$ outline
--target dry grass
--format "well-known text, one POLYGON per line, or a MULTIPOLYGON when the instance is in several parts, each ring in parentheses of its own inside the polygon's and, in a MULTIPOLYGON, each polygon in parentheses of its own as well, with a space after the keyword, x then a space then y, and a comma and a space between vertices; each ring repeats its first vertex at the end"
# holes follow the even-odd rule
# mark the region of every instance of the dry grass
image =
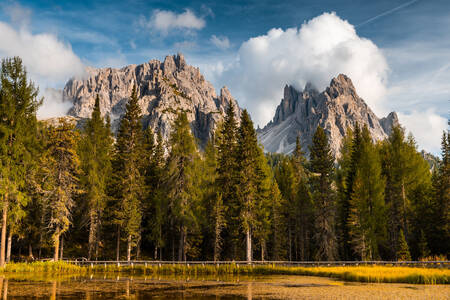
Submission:
POLYGON ((223 275, 299 275, 329 277, 347 281, 379 283, 399 283, 422 284, 450 284, 450 271, 447 267, 442 269, 436 268, 403 267, 389 266, 353 266, 331 267, 290 267, 274 265, 257 266, 229 264, 216 266, 210 265, 150 265, 146 266, 140 265, 126 265, 119 266, 115 264, 109 265, 83 266, 77 266, 69 263, 61 262, 36 262, 32 263, 16 263, 8 264, 1 272, 22 272, 51 273, 66 274, 70 273, 74 274, 97 273, 123 273, 153 275, 184 275, 188 276, 223 275))

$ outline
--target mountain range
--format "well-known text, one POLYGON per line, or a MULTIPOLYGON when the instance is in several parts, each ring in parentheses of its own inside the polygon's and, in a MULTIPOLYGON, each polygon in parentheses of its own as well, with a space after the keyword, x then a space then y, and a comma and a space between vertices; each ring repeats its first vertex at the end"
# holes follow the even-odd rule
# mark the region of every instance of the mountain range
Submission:
MULTIPOLYGON (((95 101, 95 96, 99 94, 101 114, 111 116, 113 131, 117 132, 120 117, 124 114, 127 101, 135 84, 142 113, 144 127, 150 126, 155 131, 160 130, 164 139, 168 139, 177 112, 186 111, 193 133, 202 148, 205 144, 219 123, 223 120, 227 108, 232 102, 236 108, 236 117, 240 116, 241 110, 228 89, 224 86, 217 95, 212 84, 205 79, 198 68, 188 65, 182 53, 165 57, 164 61, 154 60, 138 65, 131 65, 118 69, 113 68, 87 69, 88 77, 81 79, 70 79, 65 86, 63 92, 63 100, 72 102, 73 106, 68 113, 69 117, 80 124, 90 117, 95 101)), ((374 140, 382 140, 388 136, 393 125, 398 124, 398 118, 394 111, 386 117, 379 119, 357 93, 350 78, 341 74, 331 80, 330 85, 322 92, 317 91, 311 84, 307 84, 302 92, 287 84, 284 89, 284 96, 276 110, 274 118, 263 128, 257 130, 259 140, 267 152, 291 153, 294 149, 296 137, 300 137, 303 149, 307 154, 315 129, 321 125, 329 136, 332 152, 338 155, 342 139, 348 126, 352 128, 357 124, 367 126, 374 140)))

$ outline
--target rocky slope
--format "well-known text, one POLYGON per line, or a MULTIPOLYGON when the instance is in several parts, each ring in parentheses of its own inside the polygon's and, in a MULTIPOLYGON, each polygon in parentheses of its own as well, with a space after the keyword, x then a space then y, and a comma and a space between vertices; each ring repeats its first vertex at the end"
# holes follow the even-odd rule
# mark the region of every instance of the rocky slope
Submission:
MULTIPOLYGON (((185 111, 194 134, 201 146, 205 145, 208 139, 218 122, 222 120, 227 107, 231 101, 238 107, 237 103, 226 87, 222 88, 218 96, 213 86, 203 76, 198 69, 187 64, 182 54, 167 56, 164 61, 154 60, 138 65, 130 65, 120 69, 106 68, 88 70, 88 78, 82 80, 72 79, 67 83, 63 91, 63 101, 72 101, 73 105, 69 112, 71 116, 82 119, 90 117, 95 101, 96 94, 100 96, 100 107, 103 115, 109 114, 112 120, 113 130, 117 131, 120 118, 125 112, 125 107, 132 90, 134 84, 136 84, 140 106, 142 111, 144 126, 150 126, 155 130, 160 130, 167 141, 171 130, 173 121, 176 117, 177 112, 185 111)), ((235 114, 240 115, 239 108, 235 114)))
POLYGON ((286 86, 284 90, 284 97, 277 108, 274 118, 262 129, 258 130, 258 137, 265 150, 269 152, 291 153, 295 146, 296 137, 299 135, 304 152, 309 153, 308 149, 311 144, 312 137, 318 125, 324 128, 330 140, 332 152, 339 155, 340 146, 347 127, 354 128, 355 124, 367 125, 374 140, 380 140, 386 138, 389 134, 393 125, 399 123, 395 112, 390 113, 387 117, 379 119, 366 104, 363 99, 358 96, 350 78, 342 74, 331 80, 330 86, 320 93, 309 84, 306 85, 303 91, 298 91, 291 86, 286 86))

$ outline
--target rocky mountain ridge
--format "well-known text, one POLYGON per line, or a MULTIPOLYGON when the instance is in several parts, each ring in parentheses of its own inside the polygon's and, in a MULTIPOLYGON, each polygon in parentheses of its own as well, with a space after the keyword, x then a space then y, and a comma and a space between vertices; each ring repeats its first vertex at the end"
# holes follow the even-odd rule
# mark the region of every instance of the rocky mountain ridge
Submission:
POLYGON ((100 107, 102 115, 110 115, 112 121, 113 131, 117 131, 120 118, 124 113, 126 104, 130 96, 134 84, 136 84, 140 107, 142 111, 144 127, 150 126, 155 131, 160 130, 165 140, 169 137, 173 122, 178 112, 182 111, 186 112, 194 135, 198 140, 200 145, 204 146, 217 125, 223 118, 228 105, 232 102, 237 107, 236 116, 240 116, 240 110, 236 101, 226 87, 222 88, 218 96, 213 85, 205 79, 198 68, 188 65, 182 53, 171 56, 166 56, 164 61, 154 60, 138 65, 130 65, 120 69, 110 68, 96 69, 92 68, 88 69, 88 77, 84 79, 72 79, 68 81, 63 90, 63 101, 72 101, 73 105, 68 114, 73 117, 81 119, 89 118, 93 109, 97 93, 100 99, 100 107))
POLYGON ((345 134, 347 127, 354 128, 357 123, 361 126, 367 125, 374 140, 381 140, 386 138, 394 125, 398 123, 397 113, 391 112, 387 117, 379 119, 368 106, 363 99, 358 96, 351 80, 346 76, 341 74, 331 80, 330 85, 322 92, 317 91, 311 84, 307 84, 303 91, 298 91, 292 86, 286 85, 284 89, 284 96, 276 110, 274 118, 262 129, 258 129, 258 137, 265 150, 269 152, 290 153, 294 150, 296 137, 299 136, 304 151, 308 154, 314 132, 319 125, 324 128, 330 140, 331 148, 335 155, 339 155, 342 138, 345 134))

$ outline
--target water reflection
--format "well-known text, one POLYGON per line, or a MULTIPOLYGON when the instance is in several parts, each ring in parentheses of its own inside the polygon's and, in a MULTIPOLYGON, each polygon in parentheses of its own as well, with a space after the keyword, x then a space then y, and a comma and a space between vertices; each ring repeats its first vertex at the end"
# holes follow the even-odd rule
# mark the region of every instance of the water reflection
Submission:
POLYGON ((147 299, 152 298, 165 299, 191 299, 210 300, 261 299, 306 298, 317 297, 339 299, 348 299, 350 294, 353 299, 384 299, 391 298, 394 294, 400 298, 408 299, 419 298, 442 299, 447 298, 450 293, 450 287, 444 285, 436 286, 393 284, 382 284, 344 283, 333 279, 303 276, 283 276, 279 275, 254 277, 229 275, 223 276, 184 276, 180 275, 172 276, 133 275, 124 273, 96 273, 81 275, 58 275, 29 273, 0 275, 0 296, 4 299, 68 299, 90 299, 94 300, 107 299, 147 299))
MULTIPOLYGON (((9 274, 5 276, 0 276, 0 294, 4 300, 9 296, 15 299, 33 298, 38 299, 102 299, 121 299, 125 298, 146 299, 156 296, 160 299, 217 299, 222 300, 247 299, 247 297, 217 294, 209 294, 203 293, 209 289, 216 289, 239 281, 238 277, 229 276, 219 277, 214 276, 198 277, 168 276, 129 276, 125 274, 104 273, 100 274, 76 275, 58 275, 21 273, 23 274, 9 274), (195 292, 201 290, 200 294, 195 292)), ((252 299, 252 287, 251 283, 247 286, 248 299, 252 299)))

